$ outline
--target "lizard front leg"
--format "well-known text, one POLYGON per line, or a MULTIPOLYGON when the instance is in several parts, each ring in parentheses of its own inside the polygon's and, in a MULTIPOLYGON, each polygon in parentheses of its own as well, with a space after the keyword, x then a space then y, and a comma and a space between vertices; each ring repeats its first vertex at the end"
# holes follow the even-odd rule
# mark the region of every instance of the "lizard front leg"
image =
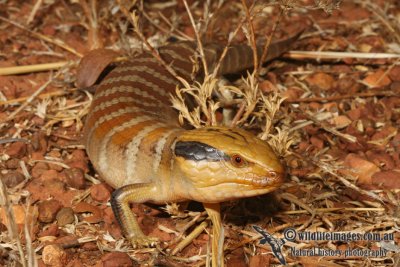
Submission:
POLYGON ((134 248, 139 247, 144 247, 151 246, 158 242, 158 239, 153 237, 149 237, 144 234, 140 228, 135 215, 130 208, 130 203, 142 203, 150 200, 150 196, 154 196, 157 192, 157 188, 154 184, 150 183, 140 184, 135 184, 127 185, 117 189, 112 193, 111 202, 111 206, 115 216, 117 220, 120 225, 125 236, 130 241, 134 248))

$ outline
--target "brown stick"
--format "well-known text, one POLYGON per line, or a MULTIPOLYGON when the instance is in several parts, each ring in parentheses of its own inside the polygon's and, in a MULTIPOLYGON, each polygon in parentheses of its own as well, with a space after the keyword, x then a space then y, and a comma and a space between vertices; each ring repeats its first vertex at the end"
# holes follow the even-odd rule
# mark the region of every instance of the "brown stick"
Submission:
POLYGON ((88 43, 91 50, 99 48, 103 48, 103 42, 100 37, 99 34, 97 15, 97 1, 95 0, 90 0, 90 6, 87 0, 80 0, 79 2, 88 21, 89 28, 88 31, 88 43))
POLYGON ((221 66, 222 62, 225 57, 230 46, 234 38, 235 37, 242 26, 246 19, 245 18, 241 20, 234 31, 230 36, 226 45, 220 57, 216 66, 213 71, 212 77, 214 78, 216 77, 221 66))
POLYGON ((231 127, 235 127, 238 122, 243 114, 245 110, 246 106, 246 102, 247 101, 243 100, 240 105, 239 109, 235 115, 231 123, 231 127))
POLYGON ((367 92, 355 94, 338 95, 334 96, 326 97, 314 97, 310 98, 292 99, 287 99, 283 101, 285 102, 291 103, 312 102, 326 102, 339 100, 356 98, 359 97, 364 97, 385 96, 393 96, 398 95, 394 92, 390 91, 377 91, 373 92, 367 92))
MULTIPOLYGON (((246 18, 249 29, 250 35, 250 41, 253 53, 254 69, 254 71, 258 70, 259 63, 258 60, 257 46, 255 38, 254 27, 252 23, 252 17, 251 17, 249 9, 246 4, 245 0, 242 0, 242 4, 245 10, 246 14, 246 18)), ((252 4, 252 6, 251 9, 253 6, 252 4)))
MULTIPOLYGON (((74 92, 78 90, 77 88, 72 88, 74 89, 69 89, 68 91, 64 90, 60 90, 52 92, 40 94, 37 97, 37 98, 42 99, 48 98, 50 97, 67 95, 68 94, 74 92)), ((22 97, 5 101, 0 101, 0 106, 14 104, 26 101, 30 96, 28 97, 22 97)))
POLYGON ((208 68, 204 52, 204 50, 199 33, 198 28, 197 28, 193 17, 189 7, 186 1, 187 0, 183 0, 183 2, 184 4, 190 20, 195 33, 197 44, 204 70, 205 77, 206 76, 207 76, 209 72, 208 73, 208 68))
POLYGON ((79 57, 83 57, 83 55, 75 50, 75 49, 69 46, 62 41, 58 39, 54 39, 50 38, 49 37, 44 35, 30 30, 25 27, 24 26, 17 23, 4 17, 0 16, 0 20, 4 21, 23 30, 28 32, 37 38, 53 44, 62 48, 74 54, 79 57))
POLYGON ((264 46, 263 49, 262 55, 260 59, 259 63, 260 64, 255 67, 257 68, 256 73, 259 73, 260 70, 264 61, 266 60, 268 53, 268 51, 274 35, 278 27, 283 16, 283 14, 286 9, 287 8, 281 8, 281 11, 276 21, 273 26, 272 30, 269 36, 268 37, 267 41, 264 46))
POLYGON ((26 100, 23 104, 14 111, 6 118, 2 120, 0 120, 0 124, 1 123, 7 122, 15 118, 15 116, 27 106, 44 90, 61 74, 61 71, 58 71, 53 77, 49 78, 49 80, 41 86, 28 98, 26 100))
POLYGON ((62 61, 60 62, 46 63, 42 64, 26 65, 20 66, 6 67, 0 68, 0 76, 3 75, 10 75, 23 74, 37 72, 52 70, 61 68, 66 66, 69 62, 67 61, 62 61))
MULTIPOLYGON (((188 40, 192 40, 194 39, 183 32, 178 29, 176 29, 172 23, 167 19, 163 13, 159 12, 158 11, 158 15, 171 29, 181 36, 180 39, 188 40)), ((145 13, 144 14, 145 16, 145 13)))
POLYGON ((135 32, 145 45, 150 51, 151 53, 168 72, 179 81, 177 73, 163 60, 156 49, 152 46, 150 44, 139 28, 138 19, 135 13, 135 12, 130 13, 122 4, 120 0, 118 2, 118 3, 122 12, 123 12, 125 16, 129 19, 133 26, 135 32))
POLYGON ((35 17, 37 12, 40 8, 43 2, 43 0, 37 0, 32 10, 31 11, 26 23, 28 25, 34 20, 34 16, 35 17))

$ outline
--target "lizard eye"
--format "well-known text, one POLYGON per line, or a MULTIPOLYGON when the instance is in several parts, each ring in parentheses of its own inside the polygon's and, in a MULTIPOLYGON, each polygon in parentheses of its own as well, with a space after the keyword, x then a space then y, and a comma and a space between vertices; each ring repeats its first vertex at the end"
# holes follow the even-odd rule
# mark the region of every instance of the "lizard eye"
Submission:
POLYGON ((239 155, 237 154, 235 154, 231 156, 231 161, 233 165, 233 166, 238 167, 242 167, 246 165, 246 161, 239 155))

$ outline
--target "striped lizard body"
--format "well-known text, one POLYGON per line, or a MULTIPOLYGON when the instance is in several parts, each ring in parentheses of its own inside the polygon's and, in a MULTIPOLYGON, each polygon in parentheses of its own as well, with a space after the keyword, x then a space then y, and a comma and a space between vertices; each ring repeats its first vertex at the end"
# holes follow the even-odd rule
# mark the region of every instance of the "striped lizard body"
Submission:
MULTIPOLYGON (((129 206, 131 202, 141 203, 146 202, 160 203, 194 200, 205 203, 217 203, 228 200, 264 194, 278 188, 283 182, 284 170, 280 162, 268 145, 250 133, 240 129, 224 127, 208 127, 192 130, 185 130, 178 125, 177 114, 171 107, 169 94, 174 93, 178 81, 149 53, 145 52, 132 59, 117 66, 102 80, 96 91, 89 114, 85 123, 84 136, 87 153, 96 170, 105 181, 117 190, 113 193, 111 202, 114 213, 121 226, 126 237, 136 246, 147 246, 156 240, 143 234, 129 206)), ((182 77, 188 80, 192 74, 195 45, 188 42, 178 42, 159 49, 160 57, 182 77)), ((251 49, 246 46, 238 45, 230 48, 220 68, 219 74, 233 73, 253 66, 253 57, 251 49)), ((271 45, 267 60, 273 59, 286 51, 297 36, 271 45)), ((205 47, 205 55, 211 71, 223 50, 220 46, 212 44, 205 47)))

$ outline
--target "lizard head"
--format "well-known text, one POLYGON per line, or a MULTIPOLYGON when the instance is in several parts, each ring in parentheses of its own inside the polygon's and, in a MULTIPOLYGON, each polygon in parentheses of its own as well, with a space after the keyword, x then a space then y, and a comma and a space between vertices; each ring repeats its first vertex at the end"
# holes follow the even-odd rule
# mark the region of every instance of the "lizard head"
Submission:
POLYGON ((185 189, 189 199, 191 199, 202 202, 219 202, 234 199, 264 194, 276 189, 283 183, 285 175, 285 171, 283 166, 269 145, 252 134, 244 130, 224 127, 207 127, 184 132, 176 139, 174 152, 175 152, 174 168, 178 168, 178 172, 185 178, 180 181, 186 185, 179 187, 185 189))

